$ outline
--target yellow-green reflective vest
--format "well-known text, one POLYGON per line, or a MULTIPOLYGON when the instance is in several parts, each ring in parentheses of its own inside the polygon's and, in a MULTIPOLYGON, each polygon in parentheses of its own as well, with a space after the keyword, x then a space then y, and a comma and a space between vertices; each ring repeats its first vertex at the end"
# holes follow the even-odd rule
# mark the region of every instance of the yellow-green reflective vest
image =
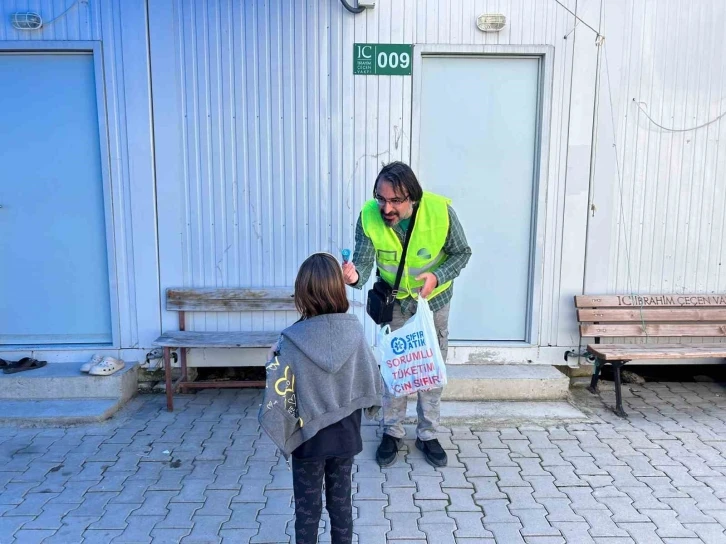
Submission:
MULTIPOLYGON (((449 231, 449 221, 448 206, 452 200, 436 194, 425 192, 420 202, 406 256, 403 273, 397 296, 400 300, 407 297, 418 298, 418 292, 425 282, 414 279, 423 272, 432 272, 448 259, 442 251, 449 231)), ((380 275, 390 286, 394 285, 403 249, 400 240, 392 228, 387 226, 381 217, 379 205, 375 200, 370 200, 363 206, 361 218, 364 232, 371 239, 376 251, 376 261, 380 275)), ((428 298, 432 298, 451 287, 450 281, 436 287, 428 298)))

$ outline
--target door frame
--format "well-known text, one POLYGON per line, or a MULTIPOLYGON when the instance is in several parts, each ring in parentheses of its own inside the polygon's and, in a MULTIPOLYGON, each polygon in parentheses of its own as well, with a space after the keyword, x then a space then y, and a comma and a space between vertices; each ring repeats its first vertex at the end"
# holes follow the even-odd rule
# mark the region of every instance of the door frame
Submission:
POLYGON ((545 243, 546 197, 549 157, 554 57, 554 47, 545 45, 473 45, 415 44, 413 48, 411 142, 411 165, 414 171, 418 171, 419 161, 421 110, 422 67, 423 57, 478 57, 501 58, 535 58, 539 60, 538 111, 536 123, 536 137, 534 153, 533 200, 530 255, 530 273, 528 289, 528 304, 524 342, 484 341, 452 341, 451 346, 467 346, 492 345, 514 347, 519 346, 526 347, 539 345, 540 325, 544 271, 543 262, 545 243))
POLYGON ((92 40, 64 41, 0 41, 0 54, 26 53, 35 54, 69 54, 80 53, 91 54, 94 68, 99 144, 105 224, 111 322, 112 344, 10 344, 0 345, 0 350, 20 350, 37 349, 58 351, 77 350, 87 347, 98 347, 106 349, 118 349, 120 345, 120 330, 117 264, 116 260, 115 227, 112 202, 112 191, 110 169, 110 155, 102 48, 101 41, 92 40))

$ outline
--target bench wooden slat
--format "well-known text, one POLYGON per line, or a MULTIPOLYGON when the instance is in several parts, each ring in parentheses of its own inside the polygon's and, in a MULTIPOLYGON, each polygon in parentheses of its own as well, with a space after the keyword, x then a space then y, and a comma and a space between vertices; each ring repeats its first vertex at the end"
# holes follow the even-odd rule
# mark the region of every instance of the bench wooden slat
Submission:
POLYGON ((646 360, 691 358, 726 357, 726 343, 706 343, 702 344, 689 344, 685 345, 677 344, 589 344, 587 350, 604 360, 646 360))
POLYGON ((682 321, 689 322, 706 322, 710 321, 726 323, 726 309, 694 307, 690 308, 637 308, 628 309, 577 309, 578 321, 589 322, 665 322, 678 322, 682 321))
POLYGON ((649 295, 637 295, 603 296, 581 295, 575 296, 575 302, 576 308, 605 308, 650 307, 672 307, 695 306, 704 307, 713 306, 726 308, 726 294, 651 294, 649 295))
POLYGON ((645 327, 641 324, 581 324, 580 329, 582 337, 708 337, 726 337, 726 324, 710 324, 706 323, 682 324, 662 324, 646 323, 645 327))
POLYGON ((278 339, 280 331, 228 332, 209 332, 187 331, 167 331, 154 341, 154 345, 162 347, 185 348, 203 347, 214 348, 256 348, 269 347, 278 339))
POLYGON ((166 292, 166 309, 177 311, 199 311, 220 312, 243 311, 295 311, 293 292, 290 288, 264 288, 256 289, 244 288, 196 288, 192 289, 170 288, 166 292))

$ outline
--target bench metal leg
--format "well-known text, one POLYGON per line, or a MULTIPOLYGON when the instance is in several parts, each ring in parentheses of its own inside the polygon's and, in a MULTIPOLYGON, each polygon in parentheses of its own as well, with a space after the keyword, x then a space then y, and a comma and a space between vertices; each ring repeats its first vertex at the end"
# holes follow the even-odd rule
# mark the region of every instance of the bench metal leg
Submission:
POLYGON ((627 417, 627 415, 623 408, 622 403, 621 380, 621 369, 626 362, 620 361, 612 362, 614 374, 615 389, 616 399, 616 406, 614 411, 616 415, 623 418, 627 417))
POLYGON ((597 386, 599 379, 602 367, 604 363, 600 358, 596 358, 594 364, 594 368, 590 386, 588 387, 588 391, 594 394, 597 394, 598 390, 597 386))
POLYGON ((172 374, 171 362, 170 347, 163 347, 163 354, 165 374, 166 391, 167 409, 169 412, 173 411, 173 397, 172 374))
MULTIPOLYGON (((181 382, 183 383, 188 381, 187 370, 187 348, 180 348, 181 372, 181 382)), ((188 392, 186 388, 182 386, 180 389, 182 394, 188 392)))

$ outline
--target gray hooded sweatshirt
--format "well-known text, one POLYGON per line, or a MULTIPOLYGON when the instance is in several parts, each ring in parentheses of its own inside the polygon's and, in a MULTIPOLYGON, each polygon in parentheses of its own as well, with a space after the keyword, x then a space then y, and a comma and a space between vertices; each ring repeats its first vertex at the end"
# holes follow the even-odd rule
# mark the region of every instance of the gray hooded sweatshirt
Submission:
POLYGON ((321 315, 298 322, 283 331, 278 342, 278 354, 267 366, 266 389, 258 417, 261 426, 287 458, 297 447, 314 436, 320 430, 343 419, 359 409, 367 409, 369 415, 380 409, 383 386, 377 362, 365 338, 362 326, 357 317, 350 314, 337 313, 321 315))

